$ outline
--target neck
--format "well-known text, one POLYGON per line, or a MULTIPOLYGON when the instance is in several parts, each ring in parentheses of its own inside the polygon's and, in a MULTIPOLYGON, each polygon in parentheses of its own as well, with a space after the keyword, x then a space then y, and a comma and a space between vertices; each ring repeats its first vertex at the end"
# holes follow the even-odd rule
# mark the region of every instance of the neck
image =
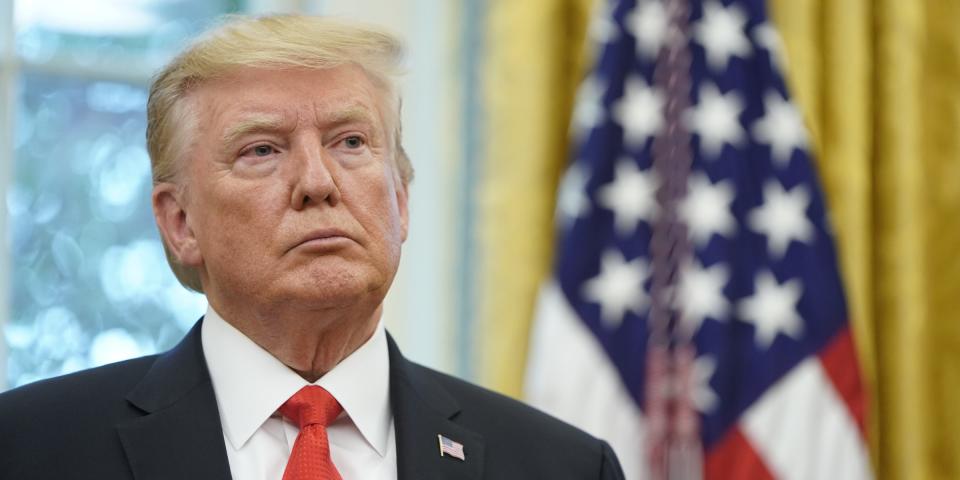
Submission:
POLYGON ((372 336, 381 317, 382 306, 378 305, 372 309, 354 305, 348 309, 298 310, 286 307, 266 312, 253 313, 249 308, 232 309, 226 305, 219 305, 213 299, 209 299, 212 307, 228 322, 257 344, 309 382, 314 382, 331 370, 345 358, 354 352, 372 336))

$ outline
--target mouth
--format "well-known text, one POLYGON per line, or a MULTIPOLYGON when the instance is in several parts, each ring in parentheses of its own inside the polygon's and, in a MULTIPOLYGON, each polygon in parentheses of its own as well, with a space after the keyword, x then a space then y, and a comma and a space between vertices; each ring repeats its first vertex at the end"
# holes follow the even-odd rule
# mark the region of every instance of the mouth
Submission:
POLYGON ((334 250, 346 247, 352 243, 356 243, 351 236, 344 231, 336 228, 325 228, 312 231, 300 239, 290 250, 303 250, 319 252, 334 250))

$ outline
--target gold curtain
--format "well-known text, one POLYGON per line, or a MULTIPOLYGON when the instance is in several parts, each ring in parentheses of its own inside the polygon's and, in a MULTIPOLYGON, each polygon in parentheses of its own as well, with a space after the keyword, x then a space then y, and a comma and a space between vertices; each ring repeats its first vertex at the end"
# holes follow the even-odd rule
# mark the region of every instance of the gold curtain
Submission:
POLYGON ((960 27, 960 0, 770 0, 771 11, 785 41, 789 64, 788 77, 796 99, 805 111, 814 139, 821 173, 837 235, 851 313, 860 352, 873 395, 871 441, 880 479, 960 479, 960 370, 960 27))
POLYGON ((549 273, 552 256, 554 199, 557 182, 566 159, 568 123, 580 68, 580 57, 591 0, 492 0, 488 2, 485 52, 485 163, 479 201, 480 278, 479 345, 479 374, 482 383, 512 396, 520 397, 533 304, 540 284, 549 273))
MULTIPOLYGON (((787 79, 808 120, 838 242, 851 316, 865 377, 872 393, 870 434, 879 479, 960 478, 960 347, 960 0, 770 0, 770 11, 784 39, 789 62, 787 79)), ((520 393, 529 326, 537 288, 550 268, 554 187, 566 156, 566 133, 573 91, 581 74, 582 42, 591 0, 494 0, 488 5, 486 59, 487 168, 481 191, 481 254, 480 370, 483 383, 515 396, 520 393)))

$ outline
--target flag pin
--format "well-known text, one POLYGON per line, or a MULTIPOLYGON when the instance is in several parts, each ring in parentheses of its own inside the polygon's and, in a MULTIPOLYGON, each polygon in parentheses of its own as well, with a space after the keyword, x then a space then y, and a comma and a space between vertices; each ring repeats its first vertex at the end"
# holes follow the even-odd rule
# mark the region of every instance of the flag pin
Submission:
POLYGON ((465 459, 464 448, 463 444, 450 439, 438 433, 438 440, 440 451, 440 457, 448 456, 464 461, 465 459))

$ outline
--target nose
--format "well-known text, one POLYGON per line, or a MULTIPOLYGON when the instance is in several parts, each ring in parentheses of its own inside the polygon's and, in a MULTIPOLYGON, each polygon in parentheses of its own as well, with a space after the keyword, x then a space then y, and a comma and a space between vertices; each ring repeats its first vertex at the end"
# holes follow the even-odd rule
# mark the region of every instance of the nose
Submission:
POLYGON ((340 192, 333 168, 330 157, 326 155, 322 145, 312 145, 308 144, 300 147, 294 153, 293 185, 291 196, 291 207, 295 210, 301 210, 312 205, 319 205, 325 203, 331 206, 338 204, 341 198, 340 192))

